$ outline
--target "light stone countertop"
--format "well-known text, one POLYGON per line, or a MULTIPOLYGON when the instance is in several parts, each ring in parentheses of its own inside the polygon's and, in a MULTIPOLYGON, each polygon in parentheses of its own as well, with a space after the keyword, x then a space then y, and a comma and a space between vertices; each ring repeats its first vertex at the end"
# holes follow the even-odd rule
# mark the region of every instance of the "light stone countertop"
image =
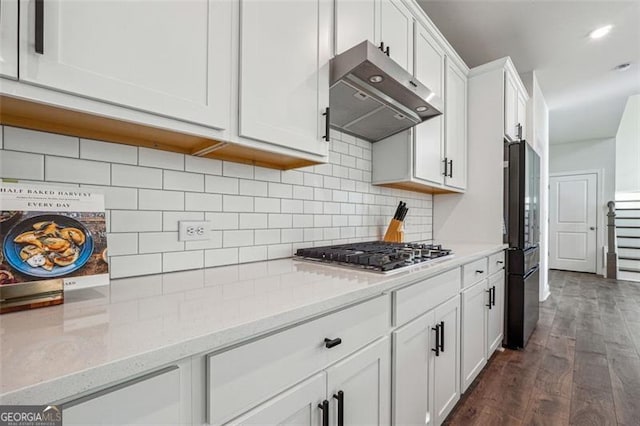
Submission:
POLYGON ((433 276, 437 274, 496 252, 507 246, 499 244, 475 244, 443 243, 444 247, 453 249, 454 255, 447 259, 416 266, 407 270, 387 275, 290 259, 277 260, 124 279, 112 280, 110 286, 66 292, 64 305, 8 314, 0 316, 0 404, 42 404, 55 402, 94 388, 120 381, 189 356, 207 353, 433 276))

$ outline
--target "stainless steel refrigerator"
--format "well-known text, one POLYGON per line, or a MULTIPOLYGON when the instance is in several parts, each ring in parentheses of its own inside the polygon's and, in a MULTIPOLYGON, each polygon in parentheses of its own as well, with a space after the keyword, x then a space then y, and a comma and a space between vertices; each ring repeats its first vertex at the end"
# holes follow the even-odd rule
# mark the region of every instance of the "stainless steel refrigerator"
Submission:
POLYGON ((507 281, 505 299, 505 324, 504 345, 511 348, 524 348, 537 324, 539 316, 539 211, 540 165, 539 157, 525 141, 509 142, 505 141, 504 216, 504 242, 509 244, 507 252, 507 281))

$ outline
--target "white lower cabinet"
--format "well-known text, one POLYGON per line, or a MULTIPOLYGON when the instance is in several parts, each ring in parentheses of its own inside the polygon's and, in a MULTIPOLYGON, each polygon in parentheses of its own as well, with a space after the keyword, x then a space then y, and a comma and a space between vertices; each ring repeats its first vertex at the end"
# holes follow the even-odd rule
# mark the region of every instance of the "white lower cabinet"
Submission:
POLYGON ((229 423, 233 425, 286 425, 315 426, 321 424, 322 413, 318 406, 322 404, 326 393, 326 373, 322 372, 308 379, 287 391, 273 398, 242 416, 229 423))
POLYGON ((181 366, 175 365, 71 401, 63 404, 63 425, 184 425, 191 424, 189 369, 187 364, 181 366))
POLYGON ((394 349, 394 383, 393 387, 394 409, 393 419, 395 425, 413 425, 417 424, 440 425, 456 404, 460 397, 459 378, 459 366, 460 306, 458 296, 446 302, 402 327, 393 333, 394 349))
POLYGON ((487 363, 486 352, 486 324, 488 312, 489 295, 487 291, 487 280, 483 280, 463 291, 462 296, 462 378, 461 383, 462 391, 464 392, 487 363))
POLYGON ((488 360, 495 350, 501 346, 503 338, 504 320, 504 304, 505 282, 505 276, 504 271, 499 271, 488 278, 487 291, 489 292, 491 308, 489 309, 487 321, 487 353, 486 358, 488 360))

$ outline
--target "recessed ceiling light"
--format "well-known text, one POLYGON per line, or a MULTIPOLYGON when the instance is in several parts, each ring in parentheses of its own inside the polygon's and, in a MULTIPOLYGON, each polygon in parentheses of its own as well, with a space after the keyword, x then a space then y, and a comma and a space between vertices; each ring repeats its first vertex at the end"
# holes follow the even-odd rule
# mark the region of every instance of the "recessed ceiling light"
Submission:
POLYGON ((416 106, 416 111, 419 112, 424 112, 428 110, 428 107, 424 106, 418 106, 417 108, 416 106))
POLYGON ((608 25, 601 27, 594 30, 588 36, 592 39, 598 39, 603 37, 608 34, 611 30, 612 29, 612 25, 608 25))
POLYGON ((368 78, 371 83, 378 83, 382 82, 384 78, 380 75, 374 75, 368 78))
POLYGON ((631 63, 625 63, 618 65, 615 68, 614 66, 614 70, 619 71, 624 71, 628 70, 631 66, 631 63))

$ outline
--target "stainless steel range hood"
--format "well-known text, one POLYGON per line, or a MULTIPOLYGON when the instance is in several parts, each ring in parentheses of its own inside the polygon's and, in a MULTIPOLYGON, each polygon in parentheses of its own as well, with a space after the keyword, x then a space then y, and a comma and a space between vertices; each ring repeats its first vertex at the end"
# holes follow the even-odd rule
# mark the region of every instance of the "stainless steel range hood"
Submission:
POLYGON ((330 67, 331 71, 330 86, 330 124, 332 128, 362 138, 371 142, 375 142, 412 127, 426 120, 442 114, 443 104, 441 99, 370 42, 365 41, 331 59, 330 67))

